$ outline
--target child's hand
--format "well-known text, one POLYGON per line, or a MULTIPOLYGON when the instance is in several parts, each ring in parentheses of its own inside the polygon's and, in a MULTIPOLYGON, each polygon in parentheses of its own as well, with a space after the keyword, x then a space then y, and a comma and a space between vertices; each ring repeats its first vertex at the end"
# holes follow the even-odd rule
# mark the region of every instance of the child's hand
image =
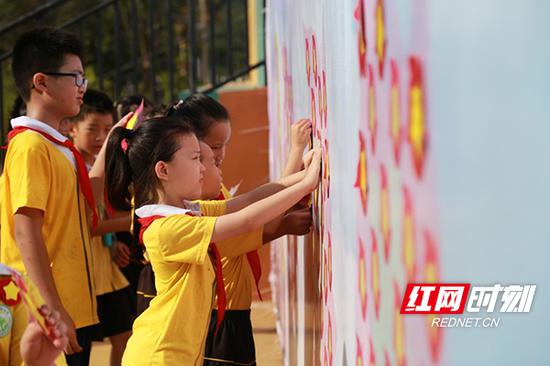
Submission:
POLYGON ((309 144, 310 138, 312 125, 310 119, 301 119, 292 125, 291 130, 291 148, 298 151, 303 152, 304 148, 309 144))
POLYGON ((304 169, 307 169, 309 166, 312 160, 314 153, 315 150, 311 150, 306 153, 306 154, 303 158, 303 163, 304 169))
POLYGON ((312 224, 312 216, 310 207, 297 205, 284 215, 281 225, 283 226, 285 234, 294 235, 304 235, 310 232, 312 224))
POLYGON ((113 251, 112 256, 113 256, 113 260, 118 267, 120 268, 124 268, 129 265, 130 259, 130 250, 127 245, 119 241, 116 241, 113 247, 113 251))
POLYGON ((307 187, 309 192, 310 192, 316 189, 319 183, 320 174, 321 156, 321 150, 317 148, 312 151, 314 151, 312 159, 306 171, 305 176, 303 180, 304 183, 307 187))
POLYGON ((66 331, 65 333, 68 338, 68 342, 64 350, 68 355, 82 351, 82 348, 78 342, 76 334, 76 330, 75 323, 65 309, 60 309, 60 322, 64 323, 66 327, 66 331))
POLYGON ((40 365, 52 365, 61 354, 63 350, 68 344, 67 329, 66 324, 61 320, 59 312, 50 310, 45 304, 38 310, 46 317, 46 323, 50 332, 49 338, 44 332, 35 319, 30 321, 22 337, 20 344, 20 352, 25 365, 31 366, 40 365))
POLYGON ((127 124, 129 120, 132 116, 134 112, 130 112, 123 117, 115 124, 111 130, 111 131, 118 127, 126 127, 127 124))

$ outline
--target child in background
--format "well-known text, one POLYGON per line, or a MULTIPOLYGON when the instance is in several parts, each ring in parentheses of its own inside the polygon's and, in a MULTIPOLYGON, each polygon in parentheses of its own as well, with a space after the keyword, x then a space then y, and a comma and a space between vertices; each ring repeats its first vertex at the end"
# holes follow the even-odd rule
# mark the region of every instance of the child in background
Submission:
MULTIPOLYGON (((92 230, 92 249, 97 301, 97 308, 100 324, 95 340, 100 341, 105 337, 109 338, 112 345, 110 360, 111 366, 120 365, 126 343, 131 333, 133 315, 129 283, 111 257, 111 248, 115 243, 113 232, 126 230, 130 229, 130 214, 126 213, 116 217, 114 212, 108 213, 108 207, 103 200, 98 202, 98 210, 101 219, 96 228, 92 230)), ((113 126, 115 112, 112 100, 104 93, 94 90, 87 90, 83 98, 84 103, 79 114, 71 119, 72 126, 70 132, 75 146, 80 152, 88 167, 92 166, 106 138, 113 126)))
POLYGON ((150 110, 153 108, 153 105, 144 95, 135 94, 124 97, 117 101, 115 107, 118 119, 120 119, 124 116, 131 112, 134 112, 139 106, 143 99, 144 103, 144 107, 143 116, 148 115, 150 110))
MULTIPOLYGON (((202 365, 205 341, 213 299, 213 287, 215 278, 221 322, 224 306, 223 302, 224 294, 220 258, 216 243, 244 233, 251 232, 277 217, 318 186, 320 155, 318 151, 307 170, 291 176, 277 184, 269 184, 229 201, 202 202, 198 205, 188 205, 185 200, 201 195, 201 178, 204 168, 200 162, 200 151, 197 139, 188 125, 180 120, 160 118, 146 121, 133 131, 120 128, 114 130, 108 144, 107 177, 108 197, 115 209, 127 210, 131 204, 130 186, 135 194, 136 212, 142 223, 142 238, 147 249, 156 278, 157 294, 148 309, 137 318, 123 358, 123 365, 202 365)), ((226 251, 240 250, 236 248, 221 248, 226 251)))
MULTIPOLYGON (((205 365, 240 364, 255 365, 255 348, 250 317, 253 283, 257 287, 261 270, 256 250, 263 244, 285 234, 303 235, 308 232, 311 225, 311 214, 308 207, 300 207, 284 215, 282 221, 266 225, 262 236, 258 237, 255 233, 231 239, 234 245, 238 244, 249 251, 225 256, 222 250, 222 262, 225 288, 227 295, 227 311, 219 331, 215 333, 217 321, 217 310, 213 310, 206 346, 205 365)), ((206 144, 200 148, 208 156, 211 150, 215 164, 219 167, 225 156, 226 147, 231 135, 231 129, 228 112, 220 103, 203 94, 197 94, 173 106, 168 113, 172 116, 191 119, 196 135, 206 144)), ((287 164, 287 177, 292 170, 298 171, 302 163, 302 156, 311 132, 311 123, 307 120, 301 120, 293 125, 292 134, 292 147, 287 164)), ((221 189, 214 195, 208 187, 203 187, 203 199, 228 199, 232 197, 222 183, 221 189)), ((209 163, 209 157, 205 157, 205 168, 209 163)), ((204 185, 208 184, 206 171, 204 185)), ((214 189, 216 179, 212 178, 214 189)))

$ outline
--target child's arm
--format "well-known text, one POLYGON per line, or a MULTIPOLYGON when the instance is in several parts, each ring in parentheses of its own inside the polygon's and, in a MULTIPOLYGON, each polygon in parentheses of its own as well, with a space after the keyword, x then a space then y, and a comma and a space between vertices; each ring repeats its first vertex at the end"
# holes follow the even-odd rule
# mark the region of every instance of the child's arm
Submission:
MULTIPOLYGON (((227 201, 227 206, 226 213, 232 213, 240 210, 243 208, 248 206, 253 203, 270 196, 276 193, 301 181, 305 177, 306 169, 303 170, 282 178, 277 182, 273 182, 265 184, 251 191, 233 198, 227 201)), ((305 161, 306 168, 310 165, 313 154, 313 150, 306 155, 305 161)))
POLYGON ((107 143, 109 139, 111 133, 115 128, 120 127, 125 127, 128 121, 132 114, 132 112, 130 112, 119 121, 113 127, 110 131, 101 148, 92 167, 89 172, 90 181, 93 189, 94 197, 96 202, 103 200, 104 195, 103 190, 104 186, 105 170, 105 162, 107 143))
POLYGON ((94 236, 102 235, 108 233, 112 233, 122 231, 129 231, 131 226, 131 221, 132 219, 130 215, 124 215, 126 216, 117 217, 99 221, 95 229, 91 229, 91 235, 94 236))
POLYGON ((216 242, 253 230, 259 227, 281 215, 287 210, 316 188, 319 180, 320 162, 320 153, 317 149, 315 154, 303 180, 281 191, 248 206, 239 211, 222 216, 217 219, 211 241, 216 242))
POLYGON ((305 148, 309 142, 311 133, 311 121, 307 119, 302 119, 292 125, 291 130, 291 149, 289 155, 283 174, 284 177, 297 172, 301 169, 302 161, 302 155, 305 148))
POLYGON ((303 207, 289 211, 281 216, 279 220, 274 220, 264 225, 263 236, 263 244, 268 243, 284 235, 304 235, 310 232, 312 221, 311 209, 307 207, 303 207))
POLYGON ((50 308, 59 311, 62 319, 67 326, 67 335, 69 338, 69 343, 68 347, 69 353, 78 352, 82 350, 77 341, 74 322, 64 308, 56 288, 50 265, 50 259, 42 236, 43 216, 42 210, 24 207, 18 210, 14 216, 15 239, 22 256, 23 262, 30 278, 40 290, 40 292, 46 303, 50 308))

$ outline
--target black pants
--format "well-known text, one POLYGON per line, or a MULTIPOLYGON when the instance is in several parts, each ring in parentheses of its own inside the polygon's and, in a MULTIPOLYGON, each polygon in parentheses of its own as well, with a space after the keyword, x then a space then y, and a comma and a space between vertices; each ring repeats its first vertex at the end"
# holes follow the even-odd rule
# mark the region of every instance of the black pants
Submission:
POLYGON ((65 355, 66 361, 69 366, 89 366, 90 355, 91 351, 92 341, 97 331, 97 326, 95 325, 85 327, 76 329, 76 334, 78 343, 82 348, 81 352, 70 355, 65 355))
POLYGON ((224 318, 217 333, 215 333, 217 316, 217 311, 213 310, 211 317, 205 349, 205 357, 204 366, 227 366, 236 364, 240 365, 255 366, 255 348, 250 317, 250 310, 226 310, 224 318))

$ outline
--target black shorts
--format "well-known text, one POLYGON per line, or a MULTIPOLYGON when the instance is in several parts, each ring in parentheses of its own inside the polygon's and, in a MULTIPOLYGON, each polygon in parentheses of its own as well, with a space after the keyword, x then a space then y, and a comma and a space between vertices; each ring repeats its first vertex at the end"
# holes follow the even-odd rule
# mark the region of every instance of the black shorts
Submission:
POLYGON ((213 310, 211 317, 205 349, 205 355, 204 366, 241 365, 252 366, 256 366, 255 353, 255 348, 249 308, 249 310, 226 310, 224 317, 217 334, 215 335, 217 314, 217 310, 213 310))
POLYGON ((130 287, 125 287, 123 289, 97 296, 97 311, 100 322, 99 329, 94 339, 95 341, 99 341, 103 340, 103 337, 108 337, 126 332, 132 329, 134 318, 132 307, 131 292, 130 287))
MULTIPOLYGON (((143 266, 143 247, 136 242, 132 234, 127 232, 117 232, 116 235, 117 239, 127 245, 130 250, 130 263, 125 267, 120 269, 129 282, 131 290, 130 294, 132 302, 132 311, 135 317, 136 311, 137 298, 136 294, 139 276, 143 266)), ((134 224, 138 231, 139 229, 139 223, 136 224, 137 220, 134 224)))
POLYGON ((155 276, 151 264, 147 263, 142 270, 140 274, 137 289, 137 302, 136 315, 138 316, 149 307, 149 305, 152 300, 156 295, 155 276))

